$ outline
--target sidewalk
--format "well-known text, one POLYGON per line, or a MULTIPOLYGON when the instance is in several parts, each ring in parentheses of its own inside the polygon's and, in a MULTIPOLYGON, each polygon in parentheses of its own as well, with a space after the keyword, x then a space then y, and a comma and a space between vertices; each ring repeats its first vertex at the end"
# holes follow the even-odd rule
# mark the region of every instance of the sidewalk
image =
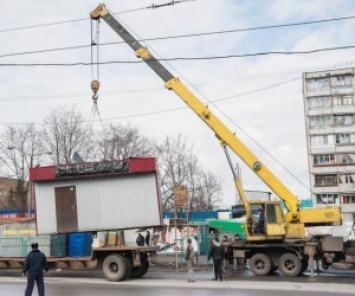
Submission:
MULTIPOLYGON (((176 271, 176 265, 177 267, 175 254, 158 254, 160 255, 156 255, 149 257, 150 266, 150 270, 165 271, 172 270, 176 271)), ((207 261, 207 256, 199 256, 195 258, 194 263, 194 270, 212 270, 213 266, 212 265, 212 261, 208 262, 207 261)), ((185 257, 178 256, 177 261, 179 269, 186 270, 186 264, 184 258, 185 257)))

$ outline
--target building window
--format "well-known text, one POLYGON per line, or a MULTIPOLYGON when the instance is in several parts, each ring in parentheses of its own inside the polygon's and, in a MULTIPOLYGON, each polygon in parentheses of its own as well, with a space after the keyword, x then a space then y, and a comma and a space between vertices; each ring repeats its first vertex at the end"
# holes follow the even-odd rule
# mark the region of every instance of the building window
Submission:
POLYGON ((349 115, 349 114, 347 115, 334 115, 334 125, 338 126, 353 125, 354 123, 354 116, 353 114, 349 115))
POLYGON ((354 104, 352 102, 352 96, 346 95, 348 96, 335 96, 332 98, 333 104, 334 106, 341 105, 350 105, 354 104))
POLYGON ((307 89, 310 90, 318 90, 328 88, 330 87, 330 79, 328 78, 316 78, 312 79, 308 79, 307 82, 307 89))
POLYGON ((342 184, 353 184, 355 179, 355 172, 354 174, 350 174, 351 173, 347 174, 339 174, 338 179, 339 183, 342 184))
POLYGON ((318 135, 316 136, 311 136, 311 145, 312 147, 327 146, 331 146, 335 144, 335 136, 333 135, 318 135))
POLYGON ((337 134, 336 137, 336 144, 349 144, 350 142, 350 134, 337 134))
POLYGON ((313 155, 313 163, 315 166, 320 165, 325 165, 334 164, 335 162, 335 155, 333 154, 329 154, 325 155, 313 155))
POLYGON ((310 116, 310 128, 317 128, 331 126, 333 125, 333 119, 331 115, 323 115, 319 116, 310 116))
POLYGON ((313 109, 330 108, 331 106, 331 99, 328 95, 328 97, 313 97, 309 98, 309 109, 313 109))
POLYGON ((332 205, 337 204, 338 196, 338 194, 316 194, 317 204, 330 205, 332 205))
POLYGON ((351 164, 355 163, 355 154, 350 154, 352 153, 346 154, 347 153, 343 153, 341 154, 337 154, 336 157, 336 163, 339 164, 351 164))
POLYGON ((350 75, 344 75, 340 76, 332 77, 332 87, 337 88, 351 88, 352 86, 352 76, 350 75))
POLYGON ((326 186, 337 186, 337 178, 336 174, 331 174, 333 175, 316 175, 315 178, 315 186, 319 187, 326 186))
POLYGON ((351 204, 349 203, 354 204, 355 202, 355 195, 351 194, 347 195, 342 195, 342 203, 345 204, 351 204))

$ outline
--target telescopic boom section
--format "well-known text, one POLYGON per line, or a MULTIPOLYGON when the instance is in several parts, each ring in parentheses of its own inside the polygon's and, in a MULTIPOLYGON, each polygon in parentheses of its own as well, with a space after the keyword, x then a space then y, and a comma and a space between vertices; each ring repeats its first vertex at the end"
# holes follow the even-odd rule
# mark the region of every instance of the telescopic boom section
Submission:
POLYGON ((102 18, 135 52, 137 57, 141 58, 156 74, 160 76, 169 90, 173 90, 214 132, 223 145, 227 146, 235 152, 275 193, 278 197, 284 201, 289 213, 291 220, 297 221, 299 217, 297 205, 300 203, 295 195, 288 190, 275 175, 272 174, 260 161, 235 135, 196 97, 176 78, 150 53, 148 49, 142 46, 108 11, 104 4, 100 4, 91 14, 92 19, 102 18))

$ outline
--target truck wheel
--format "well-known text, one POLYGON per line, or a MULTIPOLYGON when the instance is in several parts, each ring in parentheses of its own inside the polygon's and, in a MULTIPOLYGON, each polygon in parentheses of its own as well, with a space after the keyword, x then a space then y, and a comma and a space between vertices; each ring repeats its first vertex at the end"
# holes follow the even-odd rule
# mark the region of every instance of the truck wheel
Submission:
POLYGON ((126 258, 120 255, 116 254, 111 254, 104 259, 103 264, 102 270, 107 280, 112 281, 119 281, 123 280, 127 277, 128 273, 128 269, 127 260, 126 258))
POLYGON ((146 259, 141 259, 141 264, 140 266, 132 267, 129 277, 132 278, 139 278, 144 276, 147 272, 149 268, 149 263, 148 259, 144 258, 146 259))
POLYGON ((286 253, 280 257, 279 262, 279 269, 284 276, 293 277, 294 277, 298 276, 301 272, 303 266, 301 260, 294 254, 290 253, 286 253))
POLYGON ((260 276, 264 276, 270 274, 272 266, 270 257, 265 254, 261 253, 256 253, 258 254, 253 255, 250 260, 250 270, 256 275, 260 276))

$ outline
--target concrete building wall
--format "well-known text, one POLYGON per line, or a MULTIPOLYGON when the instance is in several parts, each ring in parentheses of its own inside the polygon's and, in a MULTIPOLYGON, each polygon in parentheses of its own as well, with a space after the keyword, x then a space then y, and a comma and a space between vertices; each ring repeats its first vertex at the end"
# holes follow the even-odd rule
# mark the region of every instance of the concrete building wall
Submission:
POLYGON ((355 85, 354 72, 354 68, 304 73, 303 85, 305 118, 306 131, 307 135, 308 158, 313 205, 320 207, 333 206, 340 206, 343 214, 343 222, 350 223, 354 221, 355 205, 355 110, 354 89, 355 85))

